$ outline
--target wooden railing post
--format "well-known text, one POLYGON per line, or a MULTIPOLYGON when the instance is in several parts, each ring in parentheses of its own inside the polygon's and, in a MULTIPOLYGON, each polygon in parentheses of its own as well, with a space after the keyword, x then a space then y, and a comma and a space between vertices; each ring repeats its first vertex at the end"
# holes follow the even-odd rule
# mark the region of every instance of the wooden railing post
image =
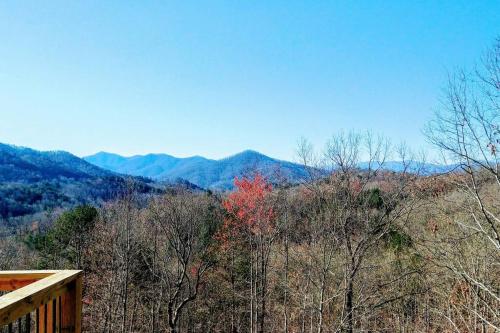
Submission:
POLYGON ((36 318, 36 325, 37 329, 36 332, 41 333, 57 333, 61 332, 60 327, 60 297, 56 297, 51 301, 39 307, 37 311, 36 318))
POLYGON ((69 291, 61 296, 61 333, 81 333, 81 325, 82 317, 81 319, 82 309, 82 277, 80 276, 69 284, 69 291))
POLYGON ((9 291, 0 297, 0 333, 5 326, 10 331, 17 329, 20 333, 23 325, 28 332, 31 328, 31 313, 36 312, 35 325, 36 333, 81 333, 82 319, 82 272, 74 270, 65 270, 61 271, 0 271, 0 291, 9 291), (26 324, 22 325, 22 320, 26 316, 26 324))
POLYGON ((38 308, 36 315, 36 321, 37 333, 47 333, 47 331, 49 327, 47 324, 48 314, 46 310, 46 305, 44 304, 38 308))

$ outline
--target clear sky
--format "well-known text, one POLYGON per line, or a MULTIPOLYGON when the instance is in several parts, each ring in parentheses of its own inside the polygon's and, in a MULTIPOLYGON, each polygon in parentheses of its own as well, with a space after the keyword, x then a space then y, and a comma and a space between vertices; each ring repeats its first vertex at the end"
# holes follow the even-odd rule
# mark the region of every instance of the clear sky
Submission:
POLYGON ((0 1, 0 142, 22 145, 44 150, 66 150, 82 156, 101 151, 108 151, 127 155, 160 151, 178 156, 201 155, 217 159, 249 148, 279 158, 293 160, 297 139, 307 137, 319 148, 333 134, 342 129, 370 129, 398 141, 404 140, 417 149, 426 143, 420 132, 435 108, 448 71, 460 66, 471 66, 500 33, 500 1, 293 1, 77 1, 0 1))

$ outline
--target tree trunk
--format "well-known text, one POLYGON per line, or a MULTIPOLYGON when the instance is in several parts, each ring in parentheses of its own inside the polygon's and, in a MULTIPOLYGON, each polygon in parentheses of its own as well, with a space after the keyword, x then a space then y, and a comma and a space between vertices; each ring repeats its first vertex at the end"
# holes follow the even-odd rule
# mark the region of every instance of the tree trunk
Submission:
POLYGON ((266 276, 265 269, 264 246, 263 241, 261 235, 260 254, 260 261, 261 259, 260 266, 260 287, 261 309, 259 319, 259 333, 264 333, 265 312, 266 310, 266 298, 265 291, 266 287, 265 274, 266 276))
MULTIPOLYGON (((171 320, 173 319, 169 318, 169 332, 172 333, 177 333, 177 327, 176 320, 171 320)), ((171 315, 168 316, 171 317, 171 315)), ((170 313, 170 308, 169 311, 170 313)))
POLYGON ((344 313, 346 314, 346 319, 345 332, 348 333, 352 333, 353 331, 353 280, 350 276, 347 279, 346 291, 345 304, 345 309, 344 313))
POLYGON ((253 276, 254 272, 253 267, 254 263, 253 254, 253 247, 251 243, 250 245, 251 249, 250 250, 250 297, 250 333, 254 332, 253 328, 254 318, 254 305, 253 301, 254 297, 254 281, 253 276))
POLYGON ((286 230, 285 241, 285 266, 284 281, 285 285, 284 292, 284 300, 283 304, 284 310, 284 333, 288 333, 288 279, 289 259, 289 255, 288 234, 288 230, 286 230))
POLYGON ((323 331, 323 316, 324 308, 323 304, 324 302, 325 286, 326 274, 326 270, 324 269, 323 271, 320 289, 320 295, 318 313, 319 311, 318 318, 318 328, 317 333, 322 333, 323 331))
POLYGON ((235 324, 235 308, 236 310, 235 301, 235 296, 236 290, 235 285, 234 264, 234 252, 235 251, 231 250, 231 269, 230 273, 231 285, 232 292, 231 293, 231 333, 235 333, 237 332, 235 324))

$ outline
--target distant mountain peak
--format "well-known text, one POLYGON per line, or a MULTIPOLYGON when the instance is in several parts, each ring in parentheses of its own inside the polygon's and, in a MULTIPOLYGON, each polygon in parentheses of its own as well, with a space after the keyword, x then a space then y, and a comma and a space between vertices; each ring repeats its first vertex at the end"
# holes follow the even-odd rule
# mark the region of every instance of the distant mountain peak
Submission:
POLYGON ((239 153, 235 154, 236 155, 254 155, 267 156, 257 151, 250 149, 246 149, 239 153))
POLYGON ((233 155, 220 159, 219 161, 234 159, 243 158, 249 158, 268 159, 274 159, 257 151, 248 149, 233 155))
POLYGON ((218 160, 208 159, 201 156, 195 156, 180 158, 164 154, 156 154, 138 155, 133 157, 105 158, 100 153, 84 158, 89 162, 101 167, 115 172, 147 177, 157 180, 166 181, 172 181, 180 178, 202 188, 219 189, 223 190, 232 188, 234 178, 247 174, 253 170, 257 170, 270 178, 275 175, 277 169, 281 169, 293 182, 305 176, 305 167, 294 163, 274 159, 254 150, 249 149, 218 160))
MULTIPOLYGON (((281 180, 285 179, 292 183, 300 181, 308 177, 309 172, 306 166, 273 158, 251 149, 247 149, 236 154, 217 160, 209 159, 199 156, 180 158, 165 154, 156 154, 138 155, 131 157, 124 157, 114 154, 103 155, 100 153, 84 158, 89 162, 105 169, 119 173, 146 177, 162 181, 174 181, 178 179, 182 179, 202 188, 225 190, 233 188, 233 178, 249 175, 256 171, 261 173, 272 181, 277 177, 281 180)), ((404 168, 403 162, 392 161, 384 163, 383 169, 399 172, 404 168)), ((449 167, 427 164, 427 173, 437 173, 449 167)), ((409 171, 421 169, 414 163, 409 171)), ((367 167, 367 162, 358 164, 362 169, 367 167)))

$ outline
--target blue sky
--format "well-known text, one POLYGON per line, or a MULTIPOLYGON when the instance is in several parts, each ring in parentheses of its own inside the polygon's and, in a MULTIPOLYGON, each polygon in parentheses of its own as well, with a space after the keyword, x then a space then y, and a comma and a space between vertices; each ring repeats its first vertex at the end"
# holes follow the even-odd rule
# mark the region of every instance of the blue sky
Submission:
POLYGON ((297 139, 307 137, 320 149, 331 135, 341 130, 370 130, 387 135, 395 141, 404 140, 416 150, 426 146, 421 129, 433 114, 448 71, 460 66, 471 67, 500 32, 500 1, 182 1, 86 1, 34 2, 0 1, 0 141, 45 150, 66 150, 81 156, 100 151, 108 151, 127 155, 154 152, 164 152, 178 156, 201 155, 213 158, 220 158, 245 149, 253 149, 278 158, 293 160, 297 139))

